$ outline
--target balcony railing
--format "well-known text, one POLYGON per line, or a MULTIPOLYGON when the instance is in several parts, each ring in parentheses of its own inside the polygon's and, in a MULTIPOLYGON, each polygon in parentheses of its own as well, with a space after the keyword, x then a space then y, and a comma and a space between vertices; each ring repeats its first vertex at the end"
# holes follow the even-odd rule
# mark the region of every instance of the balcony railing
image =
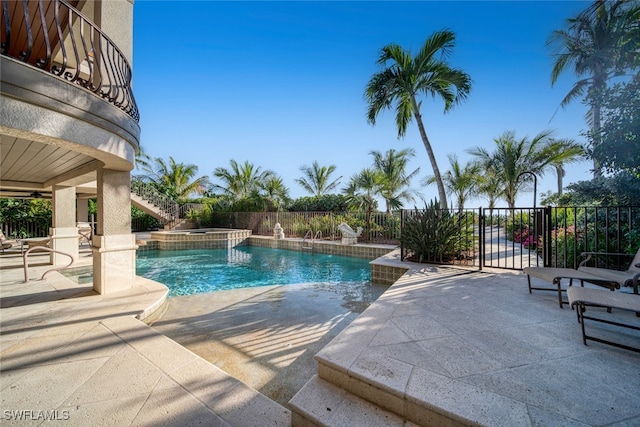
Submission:
POLYGON ((93 23, 74 7, 79 0, 2 0, 0 28, 0 53, 49 72, 65 80, 83 87, 122 110, 135 120, 139 121, 139 114, 131 86, 132 75, 131 68, 125 57, 112 40, 93 23))

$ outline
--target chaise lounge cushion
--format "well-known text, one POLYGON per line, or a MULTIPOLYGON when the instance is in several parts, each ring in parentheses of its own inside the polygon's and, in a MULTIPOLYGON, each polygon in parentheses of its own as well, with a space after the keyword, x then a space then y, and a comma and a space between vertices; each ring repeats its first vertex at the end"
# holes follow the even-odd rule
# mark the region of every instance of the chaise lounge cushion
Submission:
POLYGON ((585 265, 592 256, 603 255, 625 255, 623 254, 614 254, 591 252, 586 252, 581 254, 587 258, 581 262, 578 268, 578 271, 584 272, 592 275, 601 277, 605 279, 614 280, 622 286, 633 286, 634 277, 636 280, 640 275, 640 268, 636 267, 636 265, 640 264, 640 247, 629 267, 626 271, 622 271, 596 267, 589 267, 585 265))

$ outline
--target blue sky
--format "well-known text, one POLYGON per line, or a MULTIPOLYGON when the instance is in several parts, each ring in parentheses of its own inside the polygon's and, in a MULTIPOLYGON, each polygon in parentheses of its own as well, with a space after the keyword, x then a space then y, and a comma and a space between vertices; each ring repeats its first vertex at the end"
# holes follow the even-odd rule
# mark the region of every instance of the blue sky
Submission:
MULTIPOLYGON (((474 81, 468 99, 444 115, 442 101, 425 97, 421 109, 427 131, 442 171, 448 170, 447 154, 457 154, 462 163, 472 158, 465 151, 478 145, 493 149, 494 139, 506 131, 514 131, 517 137, 531 136, 550 128, 556 138, 571 138, 583 143, 585 107, 578 101, 565 109, 556 109, 576 79, 568 73, 552 88, 549 80, 553 61, 545 42, 553 30, 564 28, 565 21, 588 6, 588 2, 575 1, 319 2, 270 2, 166 1, 136 0, 134 8, 134 90, 141 113, 141 144, 149 155, 198 165, 200 175, 211 175, 216 166, 229 167, 230 160, 247 161, 281 175, 293 198, 307 195, 294 180, 301 177, 300 167, 318 161, 321 166, 336 165, 335 178, 342 176, 342 188, 351 176, 373 163, 370 151, 411 148, 417 153, 409 169, 422 168, 413 186, 428 200, 438 195, 435 185, 421 189, 420 179, 433 173, 414 121, 403 139, 397 139, 393 110, 381 114, 375 127, 367 123, 363 91, 371 75, 380 69, 376 62, 380 47, 393 42, 415 52, 433 32, 446 28, 456 33, 456 45, 449 59, 450 65, 466 71, 474 81)), ((568 165, 565 183, 590 179, 589 162, 568 165)), ((556 189, 556 176, 551 172, 538 182, 539 193, 556 189)), ((521 205, 532 205, 532 193, 523 193, 518 200, 521 205)), ((486 199, 471 200, 470 206, 486 206, 486 199)))

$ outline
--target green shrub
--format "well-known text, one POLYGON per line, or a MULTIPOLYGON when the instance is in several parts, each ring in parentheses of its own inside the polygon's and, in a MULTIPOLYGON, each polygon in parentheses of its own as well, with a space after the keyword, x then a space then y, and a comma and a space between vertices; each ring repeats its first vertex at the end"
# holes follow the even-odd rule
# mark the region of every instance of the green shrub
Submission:
POLYGON ((433 200, 421 210, 415 208, 412 214, 405 221, 400 239, 402 244, 410 253, 410 259, 420 262, 427 262, 450 263, 458 259, 468 258, 469 252, 474 250, 476 239, 473 234, 473 214, 460 214, 447 210, 440 209, 438 202, 433 200))

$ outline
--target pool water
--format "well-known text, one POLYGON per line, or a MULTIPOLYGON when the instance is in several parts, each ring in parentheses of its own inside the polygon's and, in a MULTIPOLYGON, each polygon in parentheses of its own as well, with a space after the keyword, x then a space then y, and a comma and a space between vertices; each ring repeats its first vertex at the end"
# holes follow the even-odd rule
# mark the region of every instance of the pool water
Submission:
POLYGON ((345 285, 350 283, 361 285, 370 284, 370 268, 368 260, 358 258, 249 246, 241 246, 230 249, 208 249, 169 251, 158 251, 138 252, 135 274, 165 284, 169 289, 169 296, 177 296, 233 289, 271 285, 279 285, 303 283, 320 283, 345 285))

